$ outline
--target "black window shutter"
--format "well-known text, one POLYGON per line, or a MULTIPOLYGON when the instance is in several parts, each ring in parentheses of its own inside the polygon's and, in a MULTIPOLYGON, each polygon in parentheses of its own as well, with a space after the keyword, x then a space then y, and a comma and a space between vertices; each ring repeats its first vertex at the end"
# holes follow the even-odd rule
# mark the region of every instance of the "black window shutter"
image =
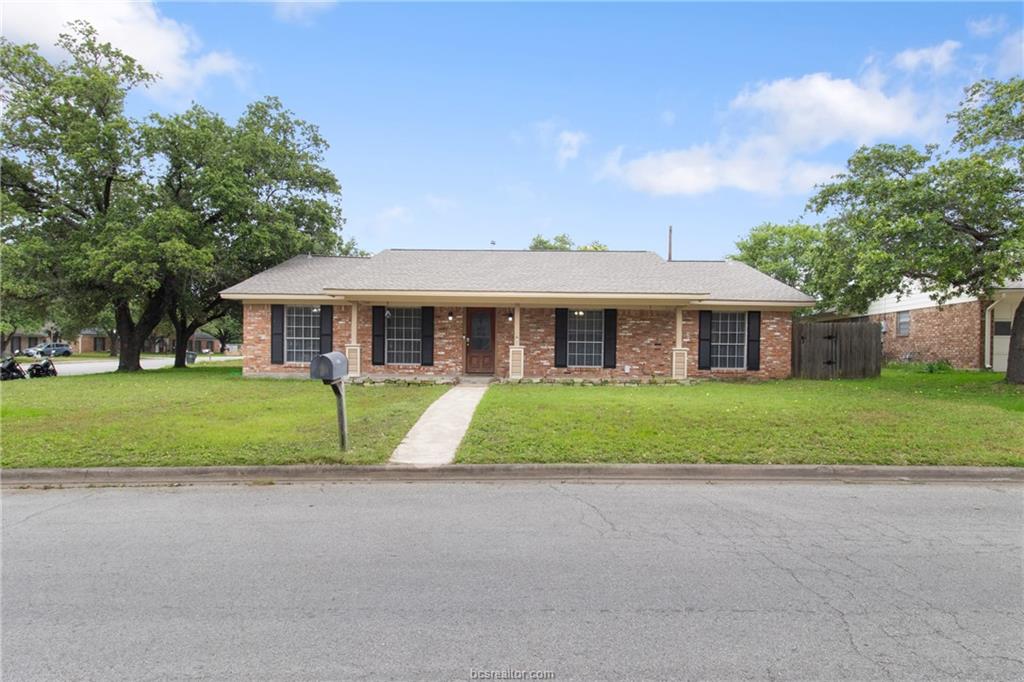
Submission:
POLYGON ((372 365, 385 365, 385 310, 384 306, 372 306, 372 350, 371 357, 372 365))
POLYGON ((284 364, 284 305, 278 304, 271 305, 271 364, 284 364))
POLYGON ((421 308, 421 366, 433 366, 434 338, 434 307, 429 307, 425 306, 421 308))
POLYGON ((617 321, 617 309, 604 309, 604 349, 603 368, 616 368, 616 362, 617 321))
POLYGON ((555 367, 567 367, 567 334, 568 312, 568 308, 555 308, 555 344, 554 363, 555 367))
POLYGON ((320 353, 327 353, 333 350, 333 305, 320 305, 320 353))
POLYGON ((751 311, 747 313, 747 369, 753 371, 760 370, 760 337, 761 315, 760 311, 751 311))
POLYGON ((698 369, 705 370, 711 369, 711 327, 712 311, 699 311, 698 358, 698 369))

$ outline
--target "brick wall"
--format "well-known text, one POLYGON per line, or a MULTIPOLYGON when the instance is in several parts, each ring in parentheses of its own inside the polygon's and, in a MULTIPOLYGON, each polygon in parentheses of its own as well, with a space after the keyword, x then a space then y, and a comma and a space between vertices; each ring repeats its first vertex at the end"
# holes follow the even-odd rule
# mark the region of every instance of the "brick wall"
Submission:
POLYGON ((684 345, 689 350, 689 376, 694 377, 716 377, 725 378, 731 375, 764 379, 788 378, 791 374, 792 348, 792 314, 786 311, 761 311, 760 369, 755 372, 740 370, 697 370, 698 336, 699 321, 697 310, 684 312, 684 325, 683 334, 684 340, 689 339, 684 345))
MULTIPOLYGON (((618 313, 617 368, 554 368, 554 308, 521 310, 520 340, 525 349, 525 377, 547 379, 578 378, 624 380, 646 380, 671 377, 671 350, 675 342, 675 312, 671 310, 620 309, 618 313)), ((372 365, 372 306, 360 304, 358 312, 357 338, 362 352, 361 374, 372 376, 448 376, 462 374, 465 350, 465 308, 449 306, 435 306, 434 365, 426 367, 417 365, 372 365), (454 319, 447 320, 450 311, 454 319)), ((689 376, 780 378, 791 375, 791 315, 787 312, 764 311, 762 315, 761 369, 755 373, 742 370, 697 370, 698 315, 696 310, 683 313, 683 346, 689 349, 689 376)), ((249 375, 296 375, 308 372, 306 364, 270 364, 270 305, 247 303, 244 307, 244 374, 249 375)), ((513 344, 514 322, 508 320, 508 308, 495 308, 495 375, 507 379, 509 348, 513 344)), ((349 342, 350 306, 334 305, 334 350, 342 350, 349 342)))
POLYGON ((868 316, 872 321, 884 322, 886 331, 883 335, 883 357, 888 361, 900 361, 910 353, 915 361, 929 362, 947 360, 956 368, 977 369, 983 366, 983 334, 985 301, 974 301, 956 304, 915 309, 910 311, 910 334, 904 337, 897 336, 897 313, 893 312, 868 316))

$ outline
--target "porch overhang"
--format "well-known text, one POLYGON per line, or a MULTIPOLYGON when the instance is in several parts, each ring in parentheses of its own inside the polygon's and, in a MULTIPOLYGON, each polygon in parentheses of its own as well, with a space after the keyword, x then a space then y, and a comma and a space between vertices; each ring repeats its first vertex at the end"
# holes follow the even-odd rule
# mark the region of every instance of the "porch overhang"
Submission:
POLYGON ((520 305, 526 307, 558 307, 587 306, 624 308, 635 307, 671 307, 689 304, 706 298, 708 293, 671 293, 557 292, 486 291, 365 290, 333 289, 329 288, 324 291, 335 300, 365 303, 478 306, 497 307, 520 305))

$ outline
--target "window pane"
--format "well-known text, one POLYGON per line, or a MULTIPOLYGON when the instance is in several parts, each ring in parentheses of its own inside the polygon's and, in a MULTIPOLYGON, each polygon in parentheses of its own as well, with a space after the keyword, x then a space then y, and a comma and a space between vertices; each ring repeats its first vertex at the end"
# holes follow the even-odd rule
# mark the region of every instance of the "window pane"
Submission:
POLYGON ((601 367, 603 363, 604 310, 594 310, 580 311, 570 310, 568 315, 567 334, 567 364, 571 367, 601 367))
POLYGON ((897 312, 897 336, 908 336, 910 331, 910 311, 897 312))
POLYGON ((285 311, 285 362, 293 362, 308 363, 319 354, 320 330, 319 307, 307 306, 286 306, 285 311))
POLYGON ((421 324, 421 308, 389 308, 385 317, 385 336, 386 364, 421 364, 421 343, 422 339, 421 324))
POLYGON ((711 327, 711 369, 744 369, 746 365, 746 312, 712 312, 711 327))

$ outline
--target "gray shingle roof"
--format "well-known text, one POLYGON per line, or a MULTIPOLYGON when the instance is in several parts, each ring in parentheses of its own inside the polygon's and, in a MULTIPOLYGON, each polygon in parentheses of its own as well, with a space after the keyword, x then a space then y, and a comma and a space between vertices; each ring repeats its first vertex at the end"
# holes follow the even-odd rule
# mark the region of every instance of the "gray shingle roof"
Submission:
POLYGON ((674 278, 685 281, 711 294, 709 298, 717 300, 799 302, 815 303, 813 298, 740 261, 727 260, 723 261, 671 261, 666 263, 667 267, 675 272, 674 278))
POLYGON ((220 294, 285 295, 313 295, 322 294, 325 287, 334 285, 370 259, 353 257, 331 257, 299 255, 224 290, 220 294))
POLYGON ((635 251, 589 252, 470 250, 396 250, 384 251, 370 258, 296 257, 225 290, 224 294, 281 295, 313 295, 323 293, 325 288, 352 291, 413 291, 636 294, 688 294, 716 300, 744 300, 812 304, 812 298, 742 263, 731 261, 666 261, 653 252, 635 251))

